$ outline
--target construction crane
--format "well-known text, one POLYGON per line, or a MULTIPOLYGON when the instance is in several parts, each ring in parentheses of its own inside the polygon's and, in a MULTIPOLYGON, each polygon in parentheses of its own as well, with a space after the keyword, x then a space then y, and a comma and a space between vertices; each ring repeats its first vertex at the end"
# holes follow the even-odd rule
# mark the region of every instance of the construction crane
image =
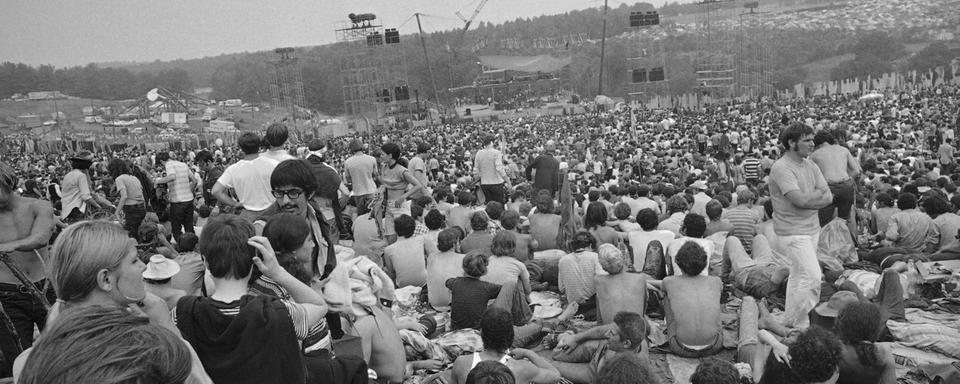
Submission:
POLYGON ((468 20, 460 11, 455 12, 455 15, 461 19, 464 23, 464 27, 458 35, 453 47, 448 46, 448 50, 452 53, 455 60, 459 57, 458 49, 464 44, 465 36, 467 31, 482 9, 486 5, 489 0, 481 0, 468 20))
POLYGON ((465 24, 463 30, 464 34, 469 28, 479 13, 489 0, 481 0, 479 4, 474 11, 470 18, 468 19, 459 11, 455 12, 456 16, 458 16, 465 24))

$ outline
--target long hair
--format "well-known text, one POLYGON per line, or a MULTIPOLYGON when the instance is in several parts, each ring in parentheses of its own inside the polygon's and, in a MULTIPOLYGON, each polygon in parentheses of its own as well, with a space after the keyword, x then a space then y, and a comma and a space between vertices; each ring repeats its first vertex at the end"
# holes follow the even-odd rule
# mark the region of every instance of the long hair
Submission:
POLYGON ((134 164, 130 164, 129 167, 130 174, 135 177, 140 181, 143 193, 144 198, 146 202, 150 202, 156 198, 156 189, 152 181, 148 175, 138 166, 134 164))
MULTIPOLYGON (((303 217, 288 213, 281 213, 270 218, 264 227, 262 233, 269 241, 275 252, 280 265, 300 281, 308 283, 313 276, 309 269, 304 270, 294 254, 301 248, 311 233, 309 224, 303 217)), ((260 271, 256 270, 255 275, 260 276, 260 271)))
POLYGON ((126 161, 118 158, 113 158, 110 162, 107 168, 109 173, 111 177, 115 179, 119 176, 125 174, 130 174, 130 168, 126 161))
POLYGON ((97 288, 97 274, 101 269, 116 270, 129 251, 130 239, 126 230, 118 224, 105 221, 82 221, 69 226, 58 236, 51 250, 47 274, 58 298, 68 303, 84 299, 97 288))
POLYGON ((588 230, 594 230, 599 228, 605 226, 608 216, 608 212, 605 206, 599 202, 593 202, 588 205, 584 219, 584 228, 588 230))
POLYGON ((835 324, 835 329, 843 343, 853 347, 861 364, 875 367, 880 365, 877 356, 877 349, 875 343, 883 327, 883 322, 880 309, 876 304, 859 302, 847 305, 839 312, 835 324))
POLYGON ((94 306, 85 306, 66 310, 47 328, 34 345, 18 382, 25 384, 60 383, 137 384, 165 384, 184 383, 191 371, 191 355, 183 341, 168 329, 150 323, 146 317, 137 316, 120 307, 94 306))
POLYGON ((516 384, 515 378, 511 370, 503 364, 497 361, 481 361, 469 372, 465 380, 466 384, 516 384))

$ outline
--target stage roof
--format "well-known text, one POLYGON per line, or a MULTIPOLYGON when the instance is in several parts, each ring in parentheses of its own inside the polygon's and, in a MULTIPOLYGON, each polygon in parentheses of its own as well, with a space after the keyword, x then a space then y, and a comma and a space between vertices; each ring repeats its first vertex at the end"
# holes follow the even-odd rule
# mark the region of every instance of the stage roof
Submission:
POLYGON ((571 63, 573 57, 555 57, 548 55, 526 56, 496 56, 480 56, 479 59, 482 65, 493 68, 532 73, 539 72, 549 73, 558 71, 571 63))

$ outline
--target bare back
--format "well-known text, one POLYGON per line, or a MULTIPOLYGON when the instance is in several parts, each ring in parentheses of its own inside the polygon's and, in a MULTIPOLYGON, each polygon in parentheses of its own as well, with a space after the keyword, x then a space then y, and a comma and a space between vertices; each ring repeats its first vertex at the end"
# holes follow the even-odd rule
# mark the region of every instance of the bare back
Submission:
POLYGON ((364 357, 367 361, 370 368, 377 372, 378 378, 387 382, 400 382, 404 379, 405 363, 405 353, 402 341, 390 314, 380 307, 372 307, 374 314, 360 318, 353 324, 356 332, 355 336, 361 337, 363 347, 364 357))
MULTIPOLYGON (((46 259, 48 252, 47 244, 52 233, 54 224, 53 211, 49 203, 45 201, 17 196, 6 210, 0 210, 0 244, 31 238, 35 240, 31 250, 24 250, 23 247, 10 253, 11 259, 27 276, 33 282, 39 281, 45 278, 42 258, 46 259)), ((0 283, 20 284, 20 282, 4 264, 0 264, 0 283)))
POLYGON ((721 310, 720 297, 722 286, 721 280, 714 276, 671 276, 663 279, 663 285, 669 304, 666 318, 670 329, 680 342, 686 345, 695 346, 709 345, 715 342, 717 336, 721 331, 720 314, 721 310))
POLYGON ((829 182, 833 182, 845 180, 850 178, 848 171, 848 161, 852 156, 848 150, 838 145, 826 145, 814 151, 809 157, 818 165, 825 179, 829 182))
POLYGON ((645 310, 646 288, 646 280, 643 275, 636 273, 623 272, 613 275, 596 276, 597 303, 601 318, 600 324, 611 324, 616 313, 621 311, 625 311, 643 314, 645 310))

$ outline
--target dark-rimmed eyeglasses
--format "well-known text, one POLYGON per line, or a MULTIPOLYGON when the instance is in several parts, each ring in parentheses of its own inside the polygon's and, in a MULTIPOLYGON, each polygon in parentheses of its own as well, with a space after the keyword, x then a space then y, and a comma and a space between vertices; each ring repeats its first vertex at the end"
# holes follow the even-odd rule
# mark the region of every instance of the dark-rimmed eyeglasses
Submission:
POLYGON ((286 190, 274 189, 271 194, 277 199, 282 199, 285 195, 291 199, 296 199, 300 197, 304 192, 303 190, 299 189, 290 189, 286 190))

